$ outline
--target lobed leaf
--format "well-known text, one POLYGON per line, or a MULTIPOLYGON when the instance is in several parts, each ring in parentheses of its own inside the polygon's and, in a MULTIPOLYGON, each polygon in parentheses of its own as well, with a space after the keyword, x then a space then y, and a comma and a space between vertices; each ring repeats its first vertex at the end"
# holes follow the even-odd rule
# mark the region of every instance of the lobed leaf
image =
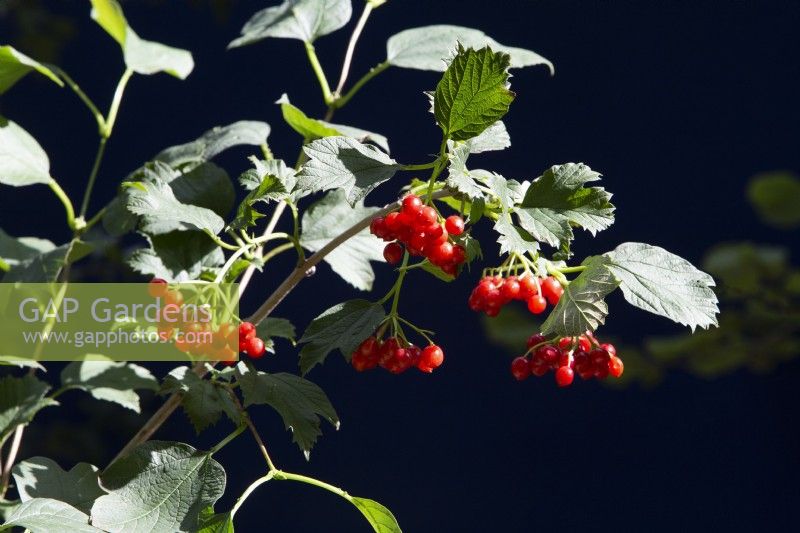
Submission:
POLYGON ((132 213, 141 217, 140 226, 144 232, 158 235, 175 231, 198 230, 207 231, 213 234, 219 233, 225 226, 224 220, 212 210, 189 204, 185 204, 178 200, 175 193, 168 183, 159 180, 150 182, 136 182, 128 185, 127 208, 132 213))
POLYGON ((230 43, 228 49, 258 42, 266 38, 285 38, 298 39, 311 44, 319 37, 333 32, 343 27, 349 20, 352 14, 351 0, 285 0, 282 4, 259 11, 250 18, 241 30, 241 36, 230 43))
POLYGON ((624 243, 604 255, 607 269, 617 280, 627 301, 637 307, 688 326, 693 330, 698 326, 705 329, 712 325, 718 325, 716 316, 719 312, 717 304, 718 300, 712 289, 715 285, 713 278, 695 267, 688 261, 659 247, 641 243, 624 243))
POLYGON ((230 420, 236 424, 240 422, 240 415, 236 406, 227 390, 212 382, 201 378, 187 366, 181 366, 172 370, 165 378, 161 390, 161 394, 182 393, 181 404, 197 434, 218 422, 222 414, 227 415, 230 420))
POLYGON ((403 166, 378 149, 344 136, 335 136, 316 140, 305 146, 304 150, 309 160, 301 169, 297 176, 297 185, 298 189, 314 192, 340 188, 345 190, 347 200, 353 207, 377 186, 391 178, 403 166))
POLYGON ((69 504, 84 513, 89 513, 94 502, 97 498, 105 494, 99 485, 98 468, 88 463, 79 463, 68 471, 63 470, 55 461, 45 457, 32 457, 14 466, 13 473, 16 488, 23 503, 36 498, 49 498, 69 504))
POLYGON ((169 282, 187 281, 198 279, 204 270, 218 267, 224 264, 225 256, 221 249, 204 233, 197 231, 177 231, 159 235, 144 235, 149 244, 149 248, 137 249, 127 260, 128 265, 134 270, 145 275, 162 278, 169 282))
POLYGON ((200 511, 214 504, 223 494, 226 482, 224 468, 206 452, 200 451, 186 444, 174 442, 150 441, 139 446, 129 455, 113 463, 101 474, 101 486, 110 493, 97 499, 92 508, 92 525, 111 532, 135 532, 156 531, 186 532, 198 530, 200 511))
POLYGON ((61 382, 63 387, 79 389, 89 393, 96 399, 113 402, 133 411, 139 413, 140 409, 139 395, 135 392, 137 389, 158 390, 158 381, 146 368, 132 363, 96 360, 89 361, 74 361, 67 365, 61 372, 61 382))
POLYGON ((387 43, 387 63, 398 67, 442 72, 446 70, 447 62, 458 44, 476 49, 487 46, 496 51, 507 53, 510 57, 509 68, 518 68, 543 64, 553 73, 553 66, 551 62, 533 51, 503 45, 476 29, 450 25, 432 25, 405 30, 392 36, 387 43))
MULTIPOLYGON (((360 200, 352 208, 345 200, 343 191, 332 191, 307 209, 302 218, 302 232, 300 243, 303 247, 314 252, 318 251, 349 227, 378 211, 377 207, 365 207, 360 200)), ((370 261, 383 261, 383 243, 370 234, 368 229, 363 229, 326 255, 324 259, 339 276, 356 288, 362 290, 371 290, 375 277, 370 261)))
POLYGON ((506 114, 515 96, 508 88, 510 55, 500 52, 494 52, 488 47, 477 50, 459 45, 455 56, 437 85, 433 98, 434 106, 434 115, 446 138, 454 140, 466 140, 478 135, 506 114))
POLYGON ((238 380, 243 394, 245 407, 256 404, 267 404, 276 410, 283 420, 286 428, 292 432, 294 440, 308 458, 312 447, 321 434, 320 417, 324 418, 338 429, 340 421, 327 396, 319 386, 298 376, 286 373, 269 374, 252 370, 241 363, 237 366, 238 380))
POLYGON ((174 168, 187 164, 209 161, 227 149, 238 146, 258 146, 266 142, 270 132, 269 124, 259 121, 246 121, 242 120, 225 126, 217 126, 205 132, 198 138, 190 142, 166 148, 157 154, 154 159, 165 163, 174 168))

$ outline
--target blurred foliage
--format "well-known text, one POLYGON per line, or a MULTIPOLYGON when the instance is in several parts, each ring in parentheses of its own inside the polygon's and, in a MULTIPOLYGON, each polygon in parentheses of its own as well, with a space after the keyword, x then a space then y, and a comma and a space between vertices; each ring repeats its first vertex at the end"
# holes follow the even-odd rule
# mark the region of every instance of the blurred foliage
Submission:
MULTIPOLYGON (((607 339, 616 344, 625 365, 625 372, 621 379, 604 381, 610 386, 623 387, 635 381, 648 387, 657 384, 668 369, 680 369, 697 376, 710 379, 744 368, 756 373, 770 372, 781 363, 800 355, 800 269, 790 263, 790 249, 786 247, 745 242, 715 244, 705 255, 702 268, 713 275, 718 284, 716 291, 720 299, 720 327, 670 336, 648 337, 638 346, 626 344, 625 339, 607 339)), ((746 195, 764 223, 784 230, 795 229, 800 225, 800 179, 789 173, 762 173, 752 179, 746 195)), ((538 325, 530 315, 522 310, 508 308, 494 319, 484 317, 484 326, 488 339, 515 355, 524 347, 527 337, 538 330, 538 325)))

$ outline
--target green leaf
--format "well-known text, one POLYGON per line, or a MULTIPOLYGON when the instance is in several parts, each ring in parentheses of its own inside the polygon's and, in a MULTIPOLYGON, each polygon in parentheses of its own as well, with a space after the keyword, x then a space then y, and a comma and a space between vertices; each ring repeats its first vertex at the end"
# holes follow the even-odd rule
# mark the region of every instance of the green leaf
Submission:
POLYGON ((314 192, 340 188, 345 190, 347 200, 353 207, 377 186, 391 178, 402 166, 380 150, 347 137, 339 136, 316 140, 305 146, 304 150, 309 159, 297 175, 297 185, 299 189, 314 192))
POLYGON ((543 64, 553 73, 553 66, 551 62, 536 53, 526 49, 504 46, 479 30, 451 25, 431 25, 405 30, 392 36, 387 43, 387 63, 397 67, 444 72, 447 66, 446 60, 451 57, 458 44, 476 49, 487 46, 496 51, 510 54, 510 68, 518 68, 543 64))
POLYGON ((198 533, 234 533, 233 518, 231 512, 216 514, 211 510, 210 514, 206 516, 201 516, 198 533))
POLYGON ((308 326, 299 342, 306 344, 300 354, 300 363, 301 371, 304 375, 318 363, 322 363, 327 355, 335 349, 339 349, 343 356, 348 359, 355 348, 366 338, 372 334, 385 317, 385 313, 381 305, 361 299, 347 301, 333 306, 314 319, 308 326))
MULTIPOLYGON (((303 247, 314 252, 318 251, 349 227, 378 211, 376 207, 365 207, 362 201, 358 201, 353 208, 346 201, 343 191, 333 191, 307 209, 302 218, 302 232, 300 243, 303 247)), ((369 261, 383 261, 383 243, 370 234, 369 230, 365 228, 345 241, 323 258, 339 276, 356 288, 362 290, 371 290, 375 276, 369 261)))
POLYGON ((439 82, 433 97, 435 117, 446 138, 454 140, 466 140, 477 136, 506 114, 515 96, 508 88, 508 70, 510 58, 506 53, 495 53, 488 46, 477 51, 471 48, 465 49, 459 44, 458 51, 439 82))
POLYGON ((542 325, 542 333, 546 335, 555 334, 562 336, 575 336, 583 334, 588 330, 594 331, 603 323, 608 314, 608 307, 603 299, 620 285, 608 269, 609 261, 605 256, 593 256, 588 258, 581 264, 587 267, 581 274, 567 285, 558 303, 542 325))
POLYGON ((13 473, 16 488, 23 502, 36 498, 49 498, 64 502, 85 513, 89 513, 94 501, 106 493, 100 487, 98 479, 98 468, 88 463, 79 463, 68 471, 64 471, 55 461, 45 457, 32 457, 14 466, 13 473))
POLYGON ((761 219, 767 224, 784 229, 791 229, 800 225, 800 211, 797 207, 797 200, 800 196, 800 180, 794 175, 787 173, 768 173, 755 176, 748 185, 747 194, 749 200, 753 204, 761 219))
POLYGON ((203 270, 221 266, 226 261, 221 249, 204 233, 195 231, 189 232, 177 231, 161 235, 145 236, 151 246, 147 248, 136 250, 127 261, 133 270, 145 275, 162 278, 170 282, 186 281, 198 279, 203 270))
POLYGON ((16 366, 20 368, 34 368, 38 370, 46 371, 45 367, 40 363, 36 361, 30 360, 21 359, 17 356, 5 355, 0 355, 0 366, 16 366))
POLYGON ((483 198, 483 193, 474 180, 466 166, 466 162, 470 154, 470 147, 466 142, 455 147, 448 155, 449 162, 448 169, 448 176, 446 179, 447 186, 460 192, 472 199, 483 198))
POLYGON ((205 132, 197 139, 187 143, 166 148, 156 155, 154 159, 165 163, 174 168, 191 163, 203 162, 208 161, 227 149, 238 146, 258 146, 266 142, 270 132, 269 124, 259 121, 240 121, 224 126, 217 126, 205 132))
MULTIPOLYGON (((5 523, 6 519, 19 506, 21 502, 18 500, 10 501, 0 498, 0 524, 5 523)), ((1 524, 0 528, 2 528, 1 524)))
POLYGON ((181 366, 174 369, 166 376, 161 390, 161 394, 182 393, 181 405, 198 434, 205 429, 215 424, 223 413, 227 415, 234 424, 238 424, 240 420, 239 412, 230 395, 224 388, 208 380, 202 379, 187 366, 181 366))
POLYGON ((351 501, 365 517, 373 528, 376 533, 402 533, 399 524, 390 510, 379 503, 371 499, 356 497, 352 497, 351 501))
POLYGON ((422 263, 421 269, 426 272, 432 275, 438 279, 448 283, 454 281, 455 277, 451 275, 446 273, 437 266, 434 265, 427 261, 422 263))
POLYGON ((126 65, 136 73, 147 75, 164 72, 184 80, 195 67, 191 53, 185 50, 171 47, 155 42, 145 40, 139 37, 133 29, 128 25, 120 5, 116 0, 91 0, 92 5, 91 18, 119 43, 123 51, 126 65))
MULTIPOLYGON (((67 243, 21 261, 8 272, 3 278, 4 283, 16 282, 42 283, 55 281, 60 273, 68 257, 70 262, 75 262, 89 254, 93 248, 88 244, 78 240, 71 245, 67 243)), ((37 239, 36 245, 46 250, 49 246, 46 241, 37 239)), ((29 239, 28 243, 35 242, 29 239)))
POLYGON ((282 160, 261 161, 251 158, 255 168, 245 171, 239 178, 240 183, 250 191, 238 207, 236 216, 229 226, 234 229, 245 229, 255 225, 257 220, 265 216, 256 210, 255 205, 260 202, 267 203, 271 201, 279 201, 287 198, 294 188, 296 181, 294 169, 288 168, 282 160))
POLYGON ((64 85, 58 76, 45 66, 20 52, 10 45, 0 46, 0 94, 4 93, 23 77, 30 72, 34 70, 45 76, 60 86, 64 85))
POLYGON ((296 331, 294 325, 288 320, 284 318, 268 317, 257 326, 257 337, 264 339, 277 337, 286 339, 295 344, 296 336, 296 331))
POLYGON ((286 429, 292 431, 293 438, 308 459, 311 449, 321 434, 320 417, 325 418, 338 430, 340 422, 336 413, 324 391, 314 383, 297 376, 286 373, 269 374, 250 370, 243 364, 238 364, 237 369, 245 407, 256 404, 267 404, 276 410, 283 419, 286 429))
POLYGON ((129 185, 127 200, 126 204, 129 211, 141 217, 140 226, 144 232, 157 235, 171 232, 177 230, 181 231, 198 229, 207 231, 217 235, 225 226, 224 220, 212 210, 180 202, 173 191, 169 184, 163 181, 139 182, 129 185))
POLYGON ((506 215, 500 217, 494 225, 494 229, 499 235, 497 242, 500 244, 500 254, 506 254, 515 253, 519 254, 534 253, 538 251, 538 243, 525 230, 514 225, 506 215))
POLYGON ((698 326, 705 329, 712 325, 718 325, 716 316, 719 312, 716 296, 711 288, 715 286, 713 277, 695 268, 690 262, 659 247, 641 243, 625 243, 603 255, 607 260, 607 268, 619 282, 625 298, 632 305, 690 327, 693 331, 698 326))
POLYGON ((241 30, 241 36, 230 43, 228 48, 232 48, 251 44, 267 38, 284 38, 297 39, 310 43, 322 36, 333 32, 343 27, 349 20, 352 14, 351 0, 286 0, 281 5, 264 9, 255 13, 247 22, 241 30))
POLYGON ((30 375, 19 378, 11 376, 0 377, 0 442, 4 441, 7 436, 20 424, 28 424, 38 411, 46 406, 59 405, 56 401, 45 397, 50 387, 45 383, 30 375))
POLYGON ((388 154, 390 150, 387 138, 380 134, 352 126, 332 123, 320 120, 320 123, 337 131, 337 135, 341 135, 355 139, 362 143, 370 143, 376 145, 388 154))
POLYGON ((35 498, 22 503, 10 514, 2 528, 13 526, 25 528, 33 533, 58 533, 68 531, 72 533, 103 533, 101 530, 89 524, 89 516, 64 502, 47 498, 35 498))
POLYGON ((599 187, 583 187, 586 183, 599 180, 601 175, 582 163, 568 163, 552 167, 530 185, 517 212, 520 224, 538 240, 556 246, 573 238, 572 226, 579 226, 594 234, 609 227, 614 221, 614 207, 610 202, 611 194, 599 187))
POLYGON ((503 150, 511 146, 510 136, 503 122, 498 120, 477 136, 465 141, 470 153, 474 154, 490 151, 496 151, 503 150))
POLYGON ((111 464, 101 475, 101 485, 110 493, 97 499, 92 509, 92 523, 96 526, 113 532, 122 531, 130 532, 159 531, 182 532, 198 530, 200 510, 214 504, 223 494, 226 482, 224 468, 206 452, 200 451, 186 444, 173 442, 151 441, 141 445, 129 455, 111 464))
POLYGON ((159 386, 157 379, 144 367, 131 363, 95 360, 89 361, 73 361, 61 371, 61 382, 64 387, 79 389, 87 392, 97 399, 116 403, 135 412, 140 413, 139 395, 134 391, 138 389, 157 390, 159 386))
POLYGON ((288 96, 284 93, 276 103, 280 104, 283 117, 288 125, 307 140, 312 140, 332 136, 342 135, 337 130, 324 124, 318 120, 310 118, 300 109, 290 103, 288 96))
POLYGON ((25 186, 35 184, 48 184, 52 179, 49 173, 50 167, 48 156, 35 139, 17 124, 0 116, 0 184, 15 186, 25 186))

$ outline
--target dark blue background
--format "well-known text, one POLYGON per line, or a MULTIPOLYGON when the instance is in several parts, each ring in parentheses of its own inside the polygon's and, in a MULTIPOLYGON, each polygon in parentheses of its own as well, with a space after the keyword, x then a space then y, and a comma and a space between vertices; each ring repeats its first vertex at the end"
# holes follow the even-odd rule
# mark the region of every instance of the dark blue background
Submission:
MULTIPOLYGON (((558 391, 550 379, 514 383, 508 373, 509 354, 483 340, 478 319, 464 304, 475 275, 444 286, 420 273, 410 276, 401 306, 414 321, 436 330, 448 357, 444 368, 432 375, 356 374, 337 356, 309 376, 328 392, 342 419, 341 432, 328 428, 306 464, 274 413, 261 409, 254 415, 279 466, 341 485, 353 494, 374 498, 391 508, 406 531, 647 530, 776 531, 796 518, 800 448, 796 431, 799 363, 786 364, 767 377, 738 373, 709 382, 674 371, 658 388, 613 390, 591 382, 558 391)), ((800 170, 799 50, 797 40, 800 6, 793 2, 392 1, 374 13, 359 45, 350 80, 385 58, 385 38, 403 29, 439 22, 478 27, 503 43, 532 48, 556 63, 552 79, 543 68, 515 70, 512 85, 518 96, 506 120, 514 146, 508 151, 482 156, 479 164, 513 178, 532 179, 551 164, 580 160, 601 171, 618 207, 616 225, 593 240, 581 233, 575 247, 579 256, 605 251, 626 240, 655 243, 697 262, 714 242, 744 239, 785 245, 791 236, 762 226, 743 198, 747 178, 761 170, 800 170)), ((243 119, 267 120, 273 127, 270 143, 276 155, 293 163, 300 138, 283 123, 274 101, 284 92, 310 115, 324 113, 317 86, 298 41, 272 40, 226 53, 225 47, 260 2, 235 2, 227 18, 180 3, 126 2, 126 14, 141 36, 193 50, 197 67, 184 83, 167 76, 135 77, 130 83, 92 202, 97 209, 113 195, 120 178, 163 147, 192 139, 211 126, 243 119)), ((31 77, 3 97, 0 111, 32 132, 50 154, 53 172, 74 199, 80 196, 96 145, 95 124, 72 93, 31 77)), ((388 135, 395 159, 420 163, 437 148, 439 136, 422 92, 435 87, 436 73, 391 69, 371 82, 334 120, 388 135)), ((143 419, 98 409, 72 392, 63 398, 74 410, 44 412, 30 431, 22 456, 48 452, 65 466, 80 459, 104 465, 143 419), (77 435, 70 427, 82 423, 97 433, 77 435)), ((237 515, 237 528, 247 531, 368 531, 359 514, 341 499, 312 487, 273 482, 260 488, 237 515)), ((75 20, 78 29, 59 61, 105 110, 123 65, 116 44, 88 19, 88 3, 50 1, 44 5, 75 20)), ((66 242, 61 205, 39 186, 17 190, 0 188, 0 225, 12 235, 35 234, 66 242)), ((276 311, 303 327, 315 314, 353 293, 323 265, 316 277, 304 282, 276 311)), ((250 438, 240 438, 218 455, 229 474, 228 490, 218 508, 225 509, 264 466, 250 438)), ((663 320, 628 310, 620 298, 611 298, 613 313, 604 332, 634 343, 651 333, 679 331, 663 320)), ((349 31, 319 39, 317 49, 330 79, 336 80, 349 31)), ((181 414, 157 436, 210 445, 229 429, 223 425, 197 439, 181 414)), ((243 305, 253 308, 291 267, 287 258, 255 280, 243 305)), ((265 370, 295 370, 295 351, 283 344, 279 355, 260 364, 265 370)), ((237 150, 219 159, 233 177, 246 168, 247 150, 237 150)), ((375 295, 383 294, 393 280, 388 268, 379 264, 375 295)), ((2 41, 13 40, 12 26, 3 19, 2 41)), ((385 186, 370 201, 387 200, 394 191, 385 186)))

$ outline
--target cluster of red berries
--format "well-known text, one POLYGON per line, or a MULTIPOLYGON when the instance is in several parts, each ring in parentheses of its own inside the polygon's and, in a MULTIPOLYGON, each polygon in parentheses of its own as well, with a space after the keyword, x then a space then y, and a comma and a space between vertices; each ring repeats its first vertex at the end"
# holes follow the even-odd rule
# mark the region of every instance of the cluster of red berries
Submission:
POLYGON ((411 255, 424 257, 450 275, 456 275, 459 266, 465 261, 466 252, 463 246, 451 242, 448 237, 461 235, 464 231, 464 221, 459 215, 452 215, 441 224, 437 211, 431 206, 425 205, 417 195, 409 194, 403 198, 401 210, 389 213, 384 217, 377 217, 371 221, 370 230, 372 234, 388 242, 383 251, 385 260, 391 264, 397 264, 402 258, 405 247, 411 255))
POLYGON ((541 314, 547 306, 548 301, 552 305, 556 305, 563 293, 563 286, 552 276, 540 279, 528 273, 519 277, 511 276, 504 278, 500 276, 489 276, 482 278, 469 297, 469 306, 473 311, 486 313, 489 317, 494 317, 499 313, 502 306, 514 300, 525 300, 530 313, 541 314))
POLYGON ((182 352, 230 363, 234 362, 239 351, 253 358, 261 358, 266 352, 265 342, 256 336, 256 328, 251 322, 242 322, 237 329, 233 324, 222 323, 215 330, 211 323, 199 320, 195 317, 189 320, 188 313, 183 312, 184 299, 180 291, 169 288, 166 280, 155 278, 148 283, 148 292, 154 298, 164 298, 165 304, 161 309, 161 319, 158 326, 158 336, 164 342, 173 340, 175 347, 182 352))
POLYGON ((415 345, 407 343, 396 337, 390 337, 382 341, 373 336, 363 341, 353 352, 351 358, 351 364, 359 372, 372 369, 379 366, 394 374, 400 374, 414 366, 424 373, 430 373, 444 362, 444 352, 439 346, 432 344, 422 349, 415 345))
POLYGON ((604 379, 610 375, 618 379, 623 374, 624 366, 622 360, 617 356, 615 347, 608 343, 599 344, 593 336, 588 334, 577 337, 563 337, 554 343, 548 342, 545 336, 538 334, 531 336, 528 341, 528 352, 514 359, 511 364, 511 373, 519 382, 533 375, 539 377, 543 376, 551 369, 555 371, 555 379, 558 386, 563 387, 571 385, 577 373, 584 381, 593 378, 604 379))

